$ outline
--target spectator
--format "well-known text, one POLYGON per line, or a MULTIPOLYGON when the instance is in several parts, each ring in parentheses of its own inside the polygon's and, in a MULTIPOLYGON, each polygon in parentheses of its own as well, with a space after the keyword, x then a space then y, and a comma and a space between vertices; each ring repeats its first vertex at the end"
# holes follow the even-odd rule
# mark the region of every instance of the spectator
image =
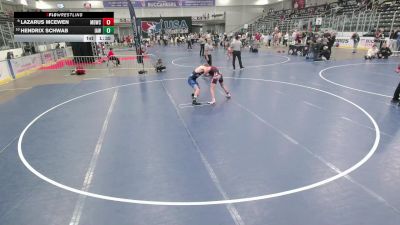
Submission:
POLYGON ((331 55, 331 51, 330 53, 328 46, 323 46, 323 48, 320 54, 321 54, 321 58, 324 60, 330 60, 331 55))
POLYGON ((252 44, 250 48, 250 51, 254 53, 258 53, 258 50, 260 46, 259 42, 260 43, 259 41, 255 40, 252 44))
POLYGON ((271 46, 271 43, 273 39, 273 33, 269 33, 268 38, 268 48, 272 47, 271 46))
POLYGON ((283 45, 287 47, 288 46, 287 42, 288 44, 289 36, 289 35, 286 31, 283 38, 283 45))
POLYGON ((207 39, 207 43, 205 45, 205 49, 204 53, 205 57, 206 60, 208 65, 212 66, 212 57, 213 47, 211 39, 207 39))
POLYGON ((160 44, 161 46, 161 36, 158 34, 156 38, 159 46, 160 44))
POLYGON ((258 31, 255 36, 255 38, 257 41, 261 41, 261 35, 258 31))
POLYGON ((195 34, 191 34, 190 37, 191 45, 195 44, 194 43, 195 38, 195 34))
POLYGON ((192 36, 190 33, 187 38, 187 49, 192 49, 192 36))
POLYGON ((353 52, 351 53, 356 53, 357 51, 358 46, 360 39, 359 35, 357 35, 359 34, 355 32, 355 34, 354 32, 351 38, 353 41, 353 52))
POLYGON ((156 72, 161 72, 166 69, 166 66, 164 66, 161 58, 160 57, 157 61, 157 63, 155 65, 156 72))
POLYGON ((297 44, 297 30, 294 30, 292 34, 292 38, 293 44, 297 44))
POLYGON ((375 37, 374 41, 378 48, 381 48, 382 42, 383 40, 384 42, 384 38, 383 29, 378 29, 375 33, 375 37))
POLYGON ((200 56, 204 56, 204 51, 206 42, 204 36, 201 36, 199 40, 200 46, 200 56))
POLYGON ((32 43, 31 48, 31 52, 32 54, 36 54, 36 50, 34 45, 32 43))
POLYGON ((367 53, 365 57, 366 61, 368 59, 370 60, 376 58, 379 51, 379 50, 375 44, 367 51, 367 53))
POLYGON ((387 45, 386 43, 383 43, 381 48, 377 55, 379 59, 383 58, 384 59, 388 59, 389 56, 392 55, 392 51, 390 49, 387 45))
POLYGON ((120 65, 120 61, 118 57, 116 57, 113 51, 113 48, 110 48, 108 55, 107 54, 108 60, 112 61, 116 61, 116 65, 118 66, 120 65))
POLYGON ((29 43, 25 43, 24 49, 24 53, 22 54, 27 55, 31 55, 32 54, 31 51, 31 46, 30 48, 29 43))
POLYGON ((218 34, 214 34, 213 38, 214 42, 214 46, 218 47, 219 38, 218 34))
POLYGON ((392 51, 397 51, 397 32, 398 31, 392 30, 390 34, 390 47, 392 51))
POLYGON ((7 52, 7 57, 6 55, 7 60, 10 60, 14 58, 14 55, 12 51, 8 51, 10 52, 7 52))
POLYGON ((231 46, 230 47, 228 42, 227 46, 228 44, 227 49, 227 59, 230 60, 232 58, 233 54, 233 50, 231 46))
POLYGON ((332 52, 332 48, 336 40, 336 35, 337 34, 333 33, 328 37, 328 41, 327 45, 328 43, 328 48, 330 52, 332 52))
POLYGON ((167 46, 168 44, 168 35, 166 34, 164 34, 163 37, 164 46, 167 46))
POLYGON ((397 34, 397 38, 396 41, 397 45, 397 49, 396 49, 399 53, 400 49, 400 28, 398 28, 395 33, 397 34))
MULTIPOLYGON (((400 83, 399 83, 394 93, 394 95, 392 99, 392 103, 399 103, 400 93, 400 83)), ((396 72, 399 73, 400 73, 400 63, 397 67, 396 72)))

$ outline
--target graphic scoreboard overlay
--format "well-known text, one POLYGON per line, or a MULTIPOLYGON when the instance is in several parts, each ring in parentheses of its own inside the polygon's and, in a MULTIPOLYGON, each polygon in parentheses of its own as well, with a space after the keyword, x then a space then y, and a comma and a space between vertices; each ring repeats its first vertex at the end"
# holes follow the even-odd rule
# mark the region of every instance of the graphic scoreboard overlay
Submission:
POLYGON ((114 12, 14 12, 14 37, 16 41, 23 42, 94 42, 114 42, 114 12))

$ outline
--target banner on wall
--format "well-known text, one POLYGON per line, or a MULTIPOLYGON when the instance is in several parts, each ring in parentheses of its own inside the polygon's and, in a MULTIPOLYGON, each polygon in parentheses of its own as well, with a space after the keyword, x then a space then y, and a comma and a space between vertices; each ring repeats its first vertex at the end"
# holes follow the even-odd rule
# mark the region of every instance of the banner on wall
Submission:
MULTIPOLYGON (((204 7, 215 6, 215 0, 137 0, 131 1, 135 8, 164 8, 185 7, 204 7)), ((106 1, 108 0, 104 1, 103 0, 103 4, 104 8, 119 8, 123 7, 127 9, 128 5, 127 1, 106 1)))
POLYGON ((41 54, 35 54, 33 55, 27 56, 10 60, 12 69, 17 77, 22 73, 31 70, 39 68, 42 64, 41 54))
MULTIPOLYGON (((336 42, 335 44, 340 48, 353 48, 353 40, 349 37, 338 37, 336 38, 336 42)), ((368 49, 372 47, 375 43, 375 38, 373 37, 360 37, 360 41, 358 45, 358 48, 361 49, 368 49)), ((389 38, 386 38, 386 42, 388 43, 389 42, 389 38)))
MULTIPOLYGON (((137 56, 142 55, 141 47, 142 43, 142 39, 141 38, 139 28, 140 30, 140 24, 138 23, 138 19, 136 16, 135 9, 131 1, 129 0, 125 1, 127 2, 130 14, 131 23, 133 31, 134 41, 136 53, 137 56)), ((137 57, 137 61, 138 63, 142 63, 144 66, 143 58, 141 57, 137 57)))
POLYGON ((305 0, 293 0, 293 8, 296 9, 304 9, 305 7, 305 0))
POLYGON ((54 55, 55 60, 58 60, 63 58, 66 57, 66 49, 64 48, 60 49, 56 49, 54 52, 53 51, 54 55))
MULTIPOLYGON (((307 13, 311 15, 317 15, 325 12, 326 10, 326 6, 324 5, 320 6, 313 6, 301 9, 302 8, 295 9, 300 13, 307 13)), ((291 15, 294 11, 294 9, 286 9, 288 10, 272 11, 267 13, 268 16, 277 15, 275 14, 282 15, 287 15, 287 16, 291 15)))
POLYGON ((159 34, 187 34, 191 32, 192 28, 192 17, 150 17, 148 18, 139 18, 141 26, 142 35, 146 38, 150 35, 159 34))
POLYGON ((48 52, 41 53, 40 56, 41 54, 41 59, 43 64, 47 64, 55 61, 54 58, 53 52, 52 51, 48 51, 48 52))

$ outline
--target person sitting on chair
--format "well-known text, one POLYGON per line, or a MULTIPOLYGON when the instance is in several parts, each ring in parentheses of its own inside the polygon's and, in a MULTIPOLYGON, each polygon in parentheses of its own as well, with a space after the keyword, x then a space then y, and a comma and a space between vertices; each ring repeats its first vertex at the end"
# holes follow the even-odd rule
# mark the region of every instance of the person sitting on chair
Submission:
POLYGON ((108 58, 108 60, 114 61, 115 59, 116 63, 117 66, 120 65, 120 61, 118 57, 116 57, 113 51, 113 48, 110 48, 110 50, 107 56, 108 58))

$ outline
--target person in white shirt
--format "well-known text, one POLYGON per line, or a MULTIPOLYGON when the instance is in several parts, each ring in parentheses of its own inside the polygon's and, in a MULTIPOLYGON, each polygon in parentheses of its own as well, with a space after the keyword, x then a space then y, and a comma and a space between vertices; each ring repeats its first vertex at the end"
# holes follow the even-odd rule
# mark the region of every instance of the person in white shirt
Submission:
POLYGON ((205 48, 204 55, 206 60, 208 64, 208 65, 212 66, 212 57, 213 47, 211 39, 207 39, 207 43, 205 44, 205 48))
POLYGON ((187 38, 187 49, 192 49, 192 36, 190 33, 187 38))
POLYGON ((239 36, 236 36, 231 45, 233 52, 233 68, 235 71, 235 65, 236 57, 237 57, 239 62, 240 68, 241 69, 243 69, 244 68, 242 64, 241 55, 241 48, 242 44, 240 40, 239 41, 239 36))
POLYGON ((169 45, 168 44, 168 36, 166 33, 163 37, 163 41, 165 46, 169 45))
POLYGON ((376 58, 379 51, 379 50, 376 45, 375 43, 367 52, 367 54, 365 56, 366 61, 368 59, 372 59, 376 58))
POLYGON ((292 39, 293 43, 291 44, 297 44, 296 41, 298 34, 297 30, 293 30, 295 31, 292 33, 292 39))
POLYGON ((267 46, 268 44, 268 35, 267 34, 263 34, 261 39, 262 39, 264 45, 267 46))
POLYGON ((204 56, 205 46, 206 41, 205 40, 204 36, 201 36, 199 40, 200 46, 200 56, 204 56))
POLYGON ((287 44, 289 39, 289 34, 287 33, 285 33, 283 40, 283 45, 287 47, 289 45, 287 44))

